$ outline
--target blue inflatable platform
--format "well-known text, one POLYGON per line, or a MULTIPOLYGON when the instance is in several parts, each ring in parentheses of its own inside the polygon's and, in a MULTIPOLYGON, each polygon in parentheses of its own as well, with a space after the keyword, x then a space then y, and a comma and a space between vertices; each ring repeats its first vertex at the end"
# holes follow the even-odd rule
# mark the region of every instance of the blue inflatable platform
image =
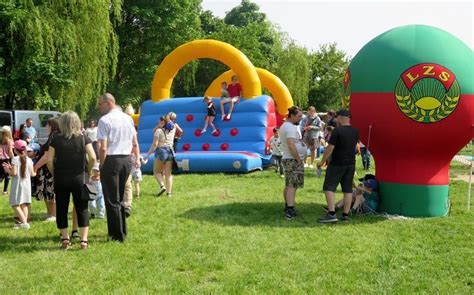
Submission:
MULTIPOLYGON (((178 167, 178 172, 224 172, 245 173, 250 171, 259 170, 270 164, 270 157, 267 153, 270 139, 273 134, 272 130, 276 125, 275 105, 273 99, 268 96, 260 96, 254 99, 247 100, 243 99, 235 105, 231 120, 227 121, 221 121, 220 98, 212 99, 218 115, 213 122, 218 130, 217 134, 211 134, 212 129, 209 125, 207 133, 201 134, 207 110, 202 97, 169 99, 159 102, 146 101, 142 104, 140 114, 138 129, 138 136, 141 152, 146 154, 153 140, 153 130, 161 116, 174 111, 177 115, 177 122, 184 131, 177 147, 176 156, 178 167)), ((153 155, 147 164, 142 169, 144 173, 153 173, 153 155)), ((230 104, 226 104, 226 113, 230 104)))

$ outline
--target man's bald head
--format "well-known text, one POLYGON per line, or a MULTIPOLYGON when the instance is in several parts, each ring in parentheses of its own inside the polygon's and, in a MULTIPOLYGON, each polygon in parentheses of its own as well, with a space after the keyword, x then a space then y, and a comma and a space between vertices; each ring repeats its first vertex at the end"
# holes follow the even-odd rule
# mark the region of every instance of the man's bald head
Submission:
POLYGON ((101 113, 107 113, 111 110, 116 107, 116 103, 115 99, 113 95, 109 93, 106 93, 102 95, 99 100, 99 109, 101 113))
POLYGON ((114 104, 116 103, 115 99, 113 95, 109 93, 107 93, 103 94, 100 98, 100 101, 104 101, 111 102, 114 104))

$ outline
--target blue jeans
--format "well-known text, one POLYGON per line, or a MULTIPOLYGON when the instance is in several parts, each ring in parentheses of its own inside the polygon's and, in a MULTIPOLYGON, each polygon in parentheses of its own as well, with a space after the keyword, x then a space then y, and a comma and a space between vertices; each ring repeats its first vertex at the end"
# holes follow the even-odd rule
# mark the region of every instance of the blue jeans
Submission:
POLYGON ((97 199, 93 201, 89 201, 89 207, 90 213, 96 215, 100 218, 103 218, 105 215, 105 204, 103 194, 101 194, 97 199))
POLYGON ((370 167, 370 159, 371 155, 369 149, 368 151, 366 147, 361 147, 360 150, 362 159, 362 163, 365 170, 368 170, 370 167))

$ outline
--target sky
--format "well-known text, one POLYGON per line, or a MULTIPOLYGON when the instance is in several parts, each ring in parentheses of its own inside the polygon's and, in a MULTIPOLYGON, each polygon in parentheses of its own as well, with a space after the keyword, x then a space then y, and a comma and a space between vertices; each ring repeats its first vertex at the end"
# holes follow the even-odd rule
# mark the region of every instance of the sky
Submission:
MULTIPOLYGON (((395 27, 410 24, 422 24, 437 27, 449 32, 463 41, 472 49, 474 49, 474 6, 473 1, 396 1, 336 1, 304 0, 250 0, 260 6, 260 11, 266 14, 268 19, 279 26, 281 30, 288 33, 291 38, 301 45, 311 50, 317 50, 321 44, 336 42, 339 49, 345 51, 351 58, 369 41, 380 34, 395 27)), ((203 0, 202 5, 203 9, 212 11, 215 16, 224 17, 225 13, 241 3, 241 0, 203 0)))

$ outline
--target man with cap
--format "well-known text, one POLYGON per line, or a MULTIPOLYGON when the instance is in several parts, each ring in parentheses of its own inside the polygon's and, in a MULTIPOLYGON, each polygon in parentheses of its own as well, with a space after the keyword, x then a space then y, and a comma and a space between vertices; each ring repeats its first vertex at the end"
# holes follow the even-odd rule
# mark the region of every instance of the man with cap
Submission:
POLYGON ((328 209, 327 215, 317 220, 321 223, 332 223, 338 221, 335 211, 335 192, 338 185, 341 184, 342 191, 344 195, 344 206, 342 215, 340 218, 341 221, 348 221, 352 198, 352 185, 355 172, 355 151, 357 143, 359 139, 359 131, 351 126, 349 110, 342 109, 335 113, 338 126, 333 131, 327 147, 320 162, 317 165, 319 169, 330 157, 329 164, 326 173, 323 188, 326 198, 328 209))

